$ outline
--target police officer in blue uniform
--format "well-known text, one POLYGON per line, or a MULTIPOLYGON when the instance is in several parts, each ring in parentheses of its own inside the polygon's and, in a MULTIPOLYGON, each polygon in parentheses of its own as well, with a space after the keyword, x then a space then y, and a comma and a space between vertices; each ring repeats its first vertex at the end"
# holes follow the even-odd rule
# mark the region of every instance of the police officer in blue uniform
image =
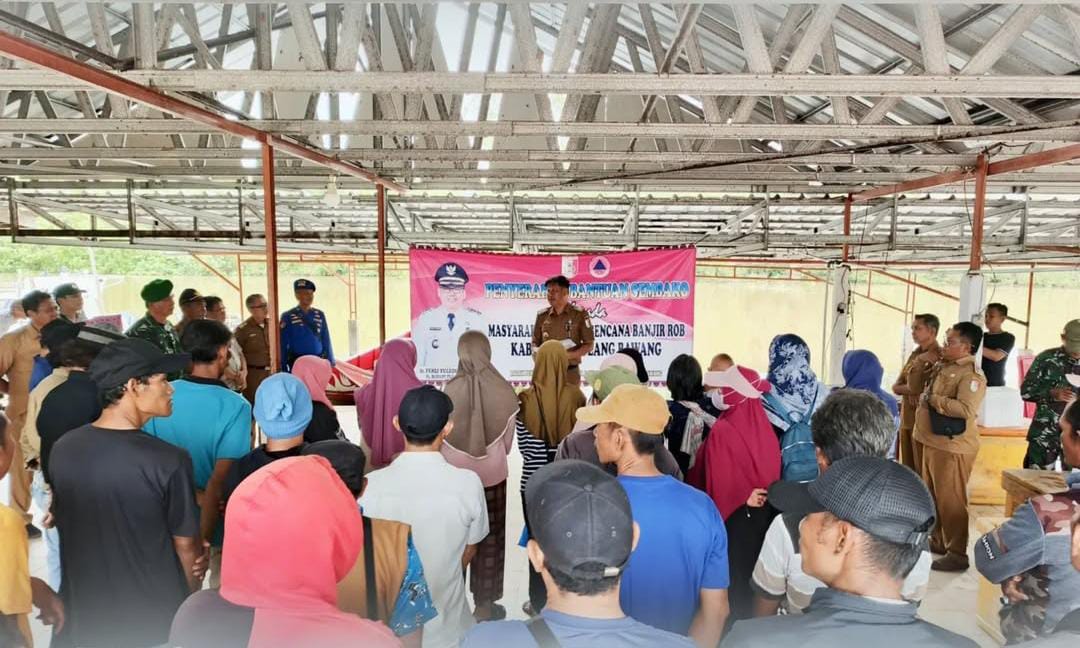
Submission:
POLYGON ((327 320, 324 312, 312 306, 316 285, 308 279, 297 279, 294 283, 294 293, 299 305, 282 314, 280 322, 281 336, 281 366, 283 371, 289 371, 296 358, 306 355, 315 355, 328 360, 333 365, 334 360, 327 320))

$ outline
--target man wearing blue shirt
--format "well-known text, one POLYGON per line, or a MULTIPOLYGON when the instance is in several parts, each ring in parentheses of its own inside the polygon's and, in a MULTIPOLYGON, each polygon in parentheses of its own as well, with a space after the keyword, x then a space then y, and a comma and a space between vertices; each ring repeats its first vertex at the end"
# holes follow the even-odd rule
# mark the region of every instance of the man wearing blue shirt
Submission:
POLYGON ((281 336, 281 369, 288 372, 296 358, 306 355, 313 355, 326 359, 333 365, 334 359, 328 327, 328 322, 324 312, 312 306, 316 287, 313 281, 298 278, 294 283, 294 293, 299 305, 282 314, 280 321, 281 336))
POLYGON ((620 599, 623 610, 633 618, 655 627, 691 637, 700 646, 717 646, 729 612, 728 594, 729 580, 727 538, 723 521, 717 508, 706 494, 660 472, 655 464, 655 453, 663 444, 662 433, 670 417, 666 402, 660 395, 645 386, 625 384, 616 387, 600 405, 577 410, 577 421, 595 425, 596 444, 600 462, 616 464, 619 481, 627 492, 635 521, 641 528, 641 539, 624 574, 620 599))
POLYGON ((201 538, 211 543, 211 586, 216 588, 220 573, 220 551, 222 536, 219 520, 225 478, 234 461, 244 456, 250 450, 251 405, 240 395, 228 388, 221 380, 228 362, 228 351, 232 333, 222 324, 212 320, 194 320, 186 326, 180 343, 192 358, 192 370, 182 378, 173 382, 173 408, 170 416, 151 419, 143 428, 147 433, 187 451, 192 460, 195 486, 199 494, 201 538))
POLYGON ((694 644, 687 638, 646 625, 625 614, 620 605, 620 581, 640 536, 626 491, 616 479, 597 466, 579 460, 569 459, 552 463, 538 470, 529 481, 525 494, 530 529, 533 535, 528 544, 528 558, 544 579, 548 594, 547 604, 541 614, 529 621, 504 621, 484 623, 474 627, 463 639, 462 648, 542 647, 557 646, 564 648, 693 648, 694 644))

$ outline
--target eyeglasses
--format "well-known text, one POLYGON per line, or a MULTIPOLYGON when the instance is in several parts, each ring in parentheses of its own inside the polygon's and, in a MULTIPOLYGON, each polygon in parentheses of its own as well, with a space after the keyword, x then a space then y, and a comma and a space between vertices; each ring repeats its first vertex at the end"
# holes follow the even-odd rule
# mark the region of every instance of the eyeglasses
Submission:
POLYGON ((268 303, 263 303, 261 304, 255 304, 250 306, 251 309, 263 309, 268 307, 268 303))
POLYGON ((944 345, 946 347, 956 346, 963 345, 969 345, 969 343, 964 340, 960 339, 949 339, 947 338, 944 345))

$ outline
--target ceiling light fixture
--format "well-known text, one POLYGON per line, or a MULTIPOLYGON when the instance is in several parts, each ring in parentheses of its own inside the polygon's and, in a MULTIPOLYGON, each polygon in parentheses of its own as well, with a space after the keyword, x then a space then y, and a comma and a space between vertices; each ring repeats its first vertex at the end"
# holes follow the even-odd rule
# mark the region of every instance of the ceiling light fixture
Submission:
POLYGON ((322 199, 323 204, 329 207, 338 207, 341 203, 341 197, 338 191, 336 176, 331 176, 326 187, 326 189, 322 199))

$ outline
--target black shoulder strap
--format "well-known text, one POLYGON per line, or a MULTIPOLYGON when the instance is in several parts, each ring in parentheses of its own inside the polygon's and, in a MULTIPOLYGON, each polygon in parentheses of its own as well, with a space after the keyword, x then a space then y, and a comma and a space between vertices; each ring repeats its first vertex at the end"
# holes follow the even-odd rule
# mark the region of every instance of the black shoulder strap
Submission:
POLYGON ((782 520, 791 539, 794 549, 794 553, 799 554, 800 528, 800 524, 802 519, 801 515, 789 513, 781 513, 782 520))
POLYGON ((371 519, 362 515, 364 535, 364 543, 365 585, 367 618, 371 620, 379 620, 377 601, 377 592, 374 551, 374 542, 371 519))
POLYGON ((539 648, 560 648, 561 645, 542 616, 536 616, 525 623, 527 628, 539 648))

